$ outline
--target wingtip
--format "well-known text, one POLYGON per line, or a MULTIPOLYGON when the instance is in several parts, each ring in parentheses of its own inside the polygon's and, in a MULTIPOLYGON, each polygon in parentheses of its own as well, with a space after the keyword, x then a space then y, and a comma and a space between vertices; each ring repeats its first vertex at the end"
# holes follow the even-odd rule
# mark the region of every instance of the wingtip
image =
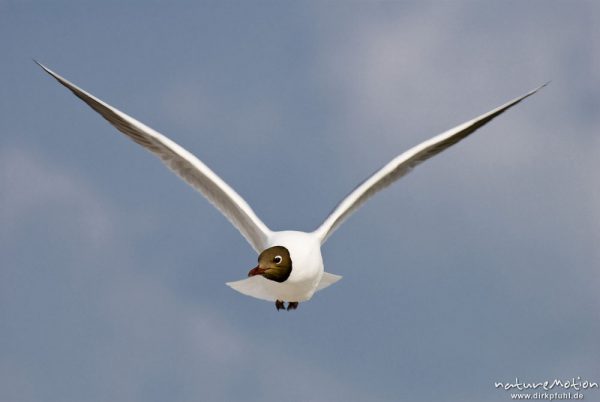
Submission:
POLYGON ((41 63, 36 59, 34 58, 32 58, 33 62, 37 64, 40 67, 45 70, 47 70, 47 68, 41 63))
MULTIPOLYGON (((519 98, 517 98, 517 103, 532 95, 536 93, 542 89, 547 86, 552 82, 550 81, 548 81, 546 82, 532 90, 527 93, 519 98)), ((512 103, 511 106, 513 105, 512 103)))
POLYGON ((549 85, 551 82, 551 80, 547 81, 532 91, 532 93, 534 93, 549 85))
POLYGON ((56 77, 56 74, 47 67, 37 60, 36 59, 32 59, 35 63, 47 73, 54 77, 56 77))
POLYGON ((64 79, 59 75, 35 59, 31 59, 47 73, 51 76, 57 80, 62 82, 64 79))

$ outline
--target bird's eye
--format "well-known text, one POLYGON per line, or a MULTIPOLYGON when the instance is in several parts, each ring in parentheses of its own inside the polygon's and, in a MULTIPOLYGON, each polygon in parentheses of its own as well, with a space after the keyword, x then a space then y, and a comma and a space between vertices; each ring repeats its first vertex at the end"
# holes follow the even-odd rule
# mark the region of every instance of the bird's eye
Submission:
POLYGON ((279 256, 275 256, 273 260, 276 264, 280 264, 282 261, 282 257, 278 255, 279 256))

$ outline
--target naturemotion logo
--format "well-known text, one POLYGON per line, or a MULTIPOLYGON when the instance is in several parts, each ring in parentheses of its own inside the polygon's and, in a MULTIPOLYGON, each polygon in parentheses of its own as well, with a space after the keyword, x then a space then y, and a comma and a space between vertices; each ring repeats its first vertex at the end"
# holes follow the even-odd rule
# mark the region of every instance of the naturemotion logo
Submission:
POLYGON ((597 382, 584 379, 578 376, 567 379, 559 379, 530 382, 521 380, 517 377, 513 382, 494 382, 495 388, 507 391, 513 391, 509 396, 513 399, 556 400, 584 399, 583 393, 578 392, 593 389, 597 389, 599 386, 597 382), (527 392, 514 392, 514 391, 529 391, 527 392), (544 392, 546 391, 554 391, 552 392, 544 392))

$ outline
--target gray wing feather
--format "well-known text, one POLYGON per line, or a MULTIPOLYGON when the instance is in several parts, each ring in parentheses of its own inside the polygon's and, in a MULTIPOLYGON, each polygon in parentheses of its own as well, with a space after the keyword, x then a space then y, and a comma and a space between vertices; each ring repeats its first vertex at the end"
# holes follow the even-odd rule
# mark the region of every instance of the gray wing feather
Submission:
POLYGON ((256 215, 249 205, 228 185, 209 168, 192 154, 165 136, 90 94, 62 77, 36 61, 38 65, 59 82, 98 113, 121 132, 160 158, 163 163, 194 188, 205 196, 241 233, 257 252, 262 252, 271 233, 267 227, 256 215))
POLYGON ((355 211, 371 197, 378 192, 387 187, 409 172, 420 163, 436 155, 465 138, 496 117, 547 85, 547 83, 521 96, 514 99, 495 109, 434 137, 408 150, 395 158, 360 184, 343 199, 333 210, 320 227, 313 232, 318 236, 323 244, 332 233, 355 211))

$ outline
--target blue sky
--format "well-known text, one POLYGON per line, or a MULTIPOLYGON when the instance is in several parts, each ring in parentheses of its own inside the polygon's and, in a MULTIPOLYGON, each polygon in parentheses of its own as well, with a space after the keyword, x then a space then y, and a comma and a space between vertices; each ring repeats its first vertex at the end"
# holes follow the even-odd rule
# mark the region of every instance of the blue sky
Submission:
MULTIPOLYGON (((593 1, 468 2, 84 2, 0 1, 1 96, 0 105, 0 401, 284 401, 507 401, 510 395, 493 387, 494 381, 539 380, 578 377, 600 381, 600 296, 600 192, 597 179, 600 168, 600 7, 593 1), (323 250, 326 269, 345 278, 293 312, 276 312, 272 304, 238 295, 223 283, 242 278, 257 260, 252 248, 216 210, 153 157, 125 138, 31 62, 34 57, 82 87, 165 134, 193 152, 239 192, 271 229, 313 230, 343 196, 368 175, 405 149, 552 79, 551 85, 369 201, 329 239, 323 250)), ((599 390, 590 390, 585 399, 599 398, 599 390)))

